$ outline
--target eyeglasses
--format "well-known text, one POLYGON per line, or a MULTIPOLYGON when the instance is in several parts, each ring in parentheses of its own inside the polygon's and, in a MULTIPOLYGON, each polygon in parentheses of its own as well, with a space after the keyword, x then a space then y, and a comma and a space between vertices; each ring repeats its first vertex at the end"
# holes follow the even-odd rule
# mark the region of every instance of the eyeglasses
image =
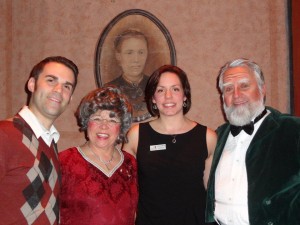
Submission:
POLYGON ((116 126, 117 125, 121 123, 121 122, 116 119, 111 118, 109 119, 104 119, 100 117, 91 117, 89 120, 89 121, 94 123, 100 126, 101 125, 105 124, 109 126, 110 127, 116 126))

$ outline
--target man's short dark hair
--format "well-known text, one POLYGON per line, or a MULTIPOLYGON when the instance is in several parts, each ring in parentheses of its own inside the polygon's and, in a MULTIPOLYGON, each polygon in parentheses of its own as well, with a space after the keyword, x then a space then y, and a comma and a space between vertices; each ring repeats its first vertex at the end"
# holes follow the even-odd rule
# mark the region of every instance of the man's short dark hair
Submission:
POLYGON ((29 78, 33 77, 36 81, 43 70, 45 65, 51 62, 54 62, 62 64, 71 69, 74 75, 74 80, 75 80, 73 88, 73 92, 77 84, 77 79, 79 71, 77 66, 76 66, 74 62, 64 57, 60 56, 51 56, 42 60, 42 61, 35 65, 31 71, 29 78))

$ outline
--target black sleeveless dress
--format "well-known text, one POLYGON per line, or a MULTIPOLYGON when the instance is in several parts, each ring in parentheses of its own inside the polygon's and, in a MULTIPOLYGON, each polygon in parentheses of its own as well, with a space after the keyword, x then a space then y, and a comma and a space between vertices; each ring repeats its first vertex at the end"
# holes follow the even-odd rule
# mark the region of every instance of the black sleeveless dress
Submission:
POLYGON ((198 124, 188 132, 174 136, 157 133, 148 123, 141 123, 139 126, 139 139, 137 155, 138 168, 139 196, 138 209, 136 223, 138 225, 200 225, 205 224, 205 204, 206 194, 203 182, 203 173, 205 166, 205 160, 208 154, 206 140, 206 127, 198 124), (177 141, 174 144, 173 139, 177 141))

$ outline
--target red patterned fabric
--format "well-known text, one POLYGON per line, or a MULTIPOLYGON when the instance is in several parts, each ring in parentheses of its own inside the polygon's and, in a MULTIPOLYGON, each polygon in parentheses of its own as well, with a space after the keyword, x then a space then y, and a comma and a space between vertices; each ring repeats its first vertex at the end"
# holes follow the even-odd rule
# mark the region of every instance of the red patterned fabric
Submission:
POLYGON ((127 153, 122 151, 124 157, 124 161, 111 177, 107 177, 103 172, 83 158, 83 157, 76 147, 74 147, 59 153, 62 176, 61 204, 60 221, 62 225, 72 224, 73 225, 133 225, 134 223, 138 195, 137 184, 137 170, 135 158, 127 153))
POLYGON ((59 176, 59 163, 53 145, 49 148, 41 138, 37 139, 29 125, 21 118, 16 116, 13 121, 1 121, 0 124, 0 225, 15 224, 21 225, 26 224, 41 225, 58 224, 58 205, 57 200, 59 193, 60 186, 58 178, 59 176))

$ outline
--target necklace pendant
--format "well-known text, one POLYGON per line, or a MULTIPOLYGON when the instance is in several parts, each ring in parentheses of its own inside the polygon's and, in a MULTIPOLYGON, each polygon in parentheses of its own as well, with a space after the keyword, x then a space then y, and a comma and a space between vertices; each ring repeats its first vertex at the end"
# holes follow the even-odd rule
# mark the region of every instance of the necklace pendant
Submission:
POLYGON ((109 172, 111 170, 109 169, 108 164, 104 164, 106 167, 109 172))
POLYGON ((172 140, 172 143, 175 144, 176 142, 176 138, 175 137, 177 136, 174 136, 172 140))

